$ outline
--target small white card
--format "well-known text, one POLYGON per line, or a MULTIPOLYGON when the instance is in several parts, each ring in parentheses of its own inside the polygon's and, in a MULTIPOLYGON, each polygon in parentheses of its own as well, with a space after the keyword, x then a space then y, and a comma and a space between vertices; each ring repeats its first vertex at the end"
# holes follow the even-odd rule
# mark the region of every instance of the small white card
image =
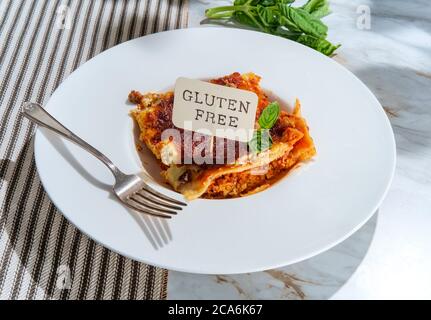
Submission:
POLYGON ((252 137, 252 133, 254 129, 256 112, 258 101, 258 96, 253 92, 239 89, 181 77, 177 79, 175 86, 174 101, 172 120, 175 126, 183 129, 190 130, 200 133, 244 142, 248 142, 252 137))

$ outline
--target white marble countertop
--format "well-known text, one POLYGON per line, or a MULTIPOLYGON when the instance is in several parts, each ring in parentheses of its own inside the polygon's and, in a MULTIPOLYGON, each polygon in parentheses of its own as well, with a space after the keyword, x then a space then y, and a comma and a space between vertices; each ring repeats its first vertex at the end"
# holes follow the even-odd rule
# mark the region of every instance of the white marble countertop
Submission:
MULTIPOLYGON (((168 299, 412 299, 431 298, 431 6, 427 0, 332 0, 331 5, 333 13, 324 19, 330 29, 329 39, 342 44, 335 59, 354 73, 371 89, 386 109, 394 130, 397 144, 397 169, 391 189, 379 210, 369 222, 347 240, 328 251, 305 261, 279 269, 256 273, 228 276, 223 275, 215 276, 169 272, 168 299), (370 29, 366 28, 361 17, 369 9, 371 14, 370 29)), ((204 17, 205 8, 231 3, 225 0, 189 0, 189 27, 196 27, 204 17)))

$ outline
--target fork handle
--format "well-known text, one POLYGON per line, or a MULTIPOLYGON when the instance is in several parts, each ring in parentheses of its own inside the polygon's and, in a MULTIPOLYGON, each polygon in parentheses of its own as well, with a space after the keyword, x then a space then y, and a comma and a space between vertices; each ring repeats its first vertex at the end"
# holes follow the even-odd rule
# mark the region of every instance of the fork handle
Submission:
POLYGON ((76 135, 71 131, 64 126, 45 110, 40 104, 31 102, 25 102, 22 107, 21 114, 33 122, 54 132, 66 138, 75 143, 93 155, 106 165, 114 175, 116 179, 120 176, 124 176, 124 174, 113 164, 111 160, 95 148, 76 135))

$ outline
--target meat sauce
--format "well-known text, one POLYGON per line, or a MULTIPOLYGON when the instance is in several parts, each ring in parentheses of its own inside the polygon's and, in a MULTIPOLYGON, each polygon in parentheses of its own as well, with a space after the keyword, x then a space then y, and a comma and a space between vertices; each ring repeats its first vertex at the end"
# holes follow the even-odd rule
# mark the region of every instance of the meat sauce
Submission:
MULTIPOLYGON (((178 150, 181 150, 181 159, 182 163, 194 163, 194 159, 184 158, 184 151, 185 145, 191 146, 191 150, 190 154, 194 154, 196 147, 212 138, 199 133, 191 132, 175 126, 172 121, 172 116, 174 100, 173 92, 169 92, 161 99, 159 99, 155 112, 149 113, 147 120, 151 123, 154 130, 160 133, 156 135, 152 138, 152 143, 157 145, 161 140, 161 134, 164 130, 171 129, 175 129, 179 131, 181 136, 181 146, 177 146, 178 150)), ((248 152, 248 147, 247 143, 217 137, 211 143, 213 148, 204 148, 201 152, 201 157, 209 160, 204 166, 221 164, 225 164, 230 160, 236 160, 248 152)), ((255 75, 245 80, 240 73, 236 72, 230 75, 216 79, 210 80, 211 83, 255 92, 258 96, 258 105, 256 115, 256 123, 260 116, 261 112, 269 103, 268 97, 261 89, 259 85, 260 77, 255 75)), ((283 110, 280 117, 270 131, 273 141, 277 141, 281 139, 287 127, 286 123, 279 120, 288 114, 283 110)), ((144 95, 136 91, 132 91, 129 95, 129 101, 136 104, 140 104, 144 95)))

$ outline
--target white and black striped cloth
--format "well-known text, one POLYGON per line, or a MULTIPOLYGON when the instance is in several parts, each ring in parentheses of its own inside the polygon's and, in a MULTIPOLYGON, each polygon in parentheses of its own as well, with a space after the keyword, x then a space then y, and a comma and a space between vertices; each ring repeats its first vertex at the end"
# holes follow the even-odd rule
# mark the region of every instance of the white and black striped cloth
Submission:
POLYGON ((0 206, 0 299, 158 299, 166 297, 167 271, 128 259, 112 252, 93 241, 79 231, 59 213, 44 191, 36 171, 33 150, 32 135, 34 128, 28 121, 19 116, 19 109, 23 101, 31 100, 45 104, 56 87, 77 67, 100 52, 129 39, 164 30, 185 27, 187 23, 187 4, 185 0, 0 0, 0 206))

